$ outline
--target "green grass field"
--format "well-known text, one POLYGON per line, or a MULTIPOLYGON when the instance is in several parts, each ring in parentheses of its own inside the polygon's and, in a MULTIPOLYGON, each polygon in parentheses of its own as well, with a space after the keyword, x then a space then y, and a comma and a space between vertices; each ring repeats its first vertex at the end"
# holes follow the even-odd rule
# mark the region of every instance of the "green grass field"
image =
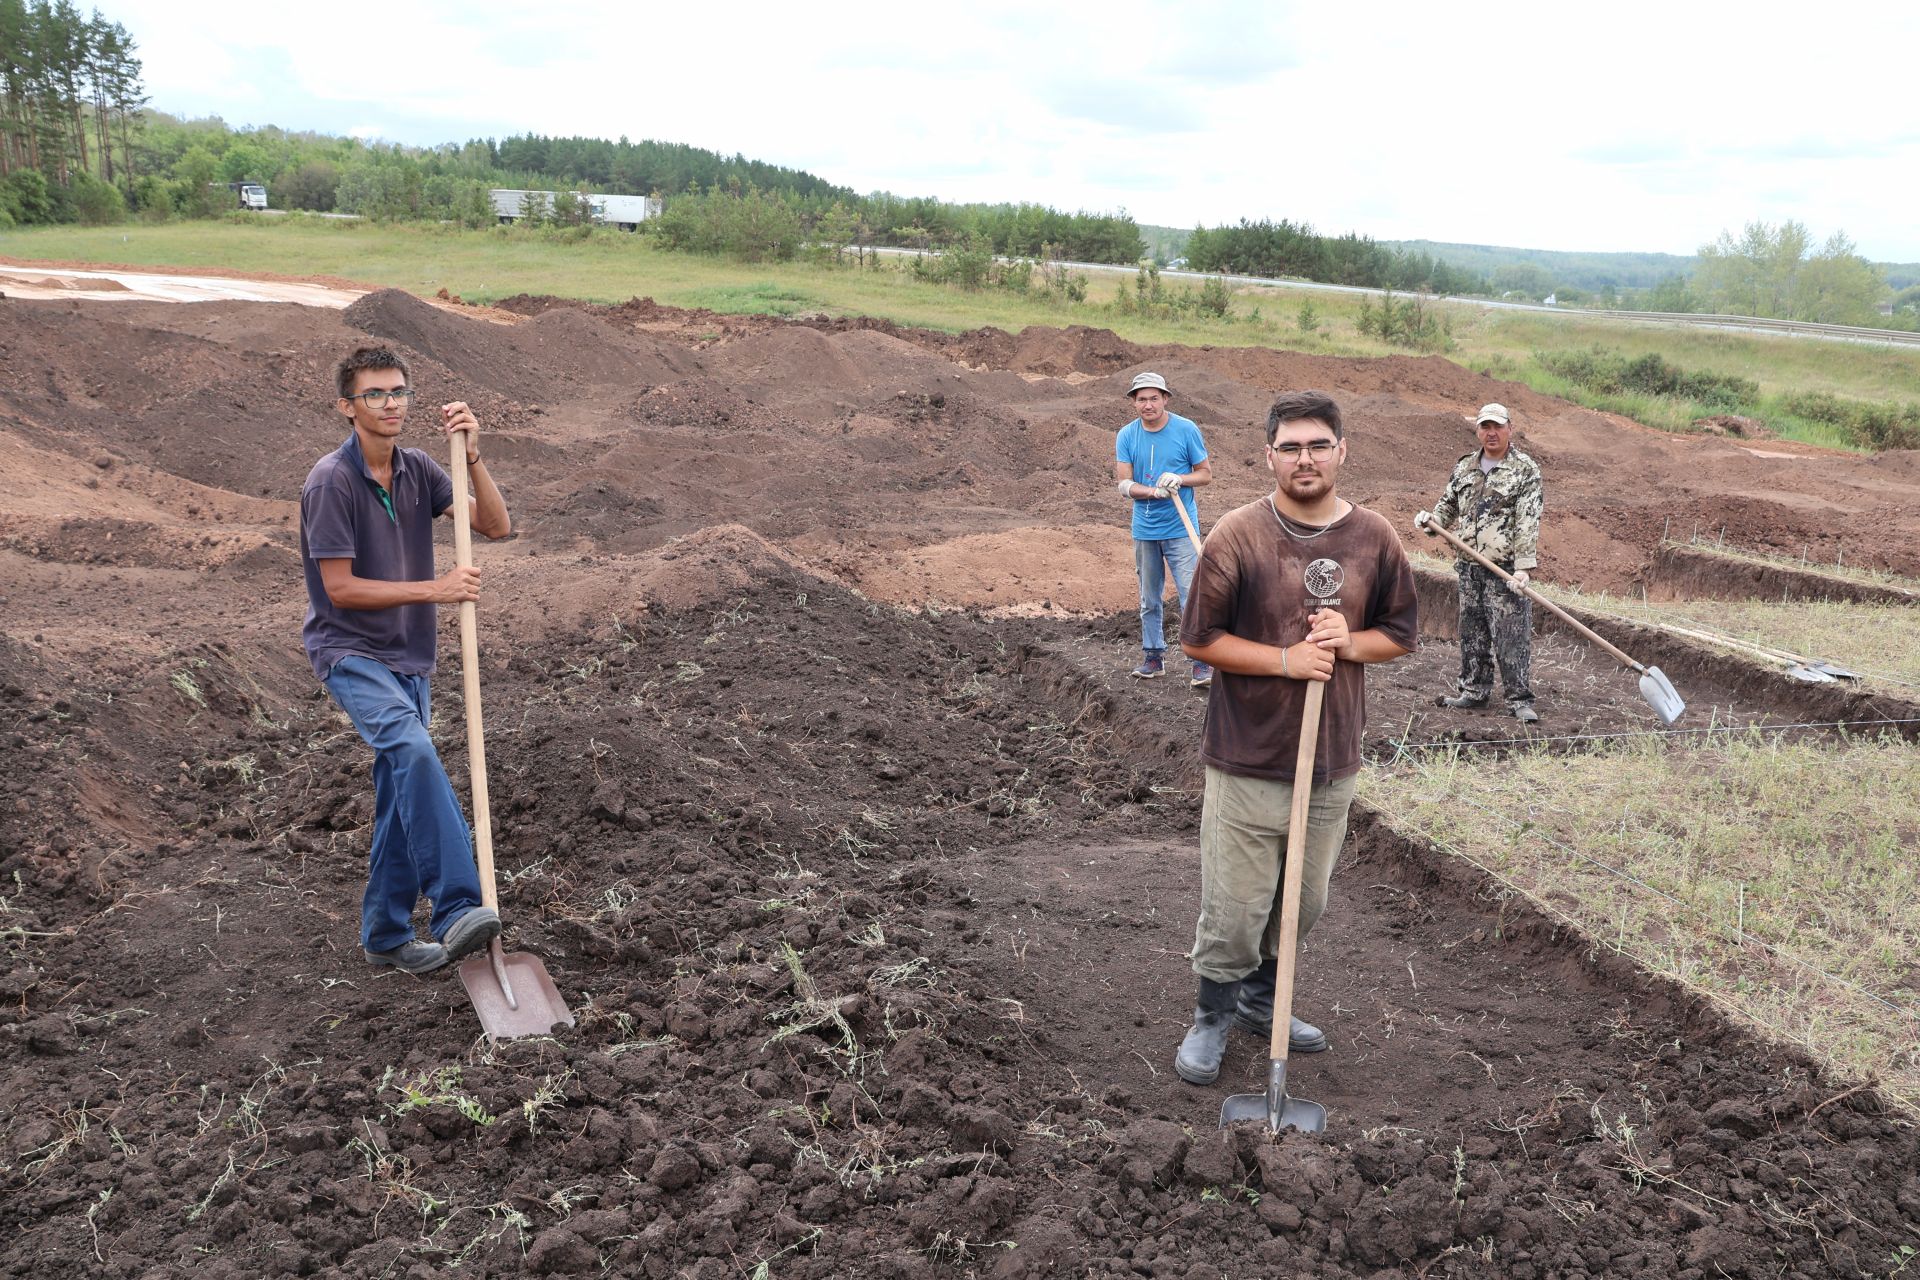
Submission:
MULTIPOLYGON (((602 230, 579 240, 495 228, 476 231, 441 226, 391 225, 297 217, 265 219, 236 216, 221 221, 16 230, 0 233, 0 257, 144 266, 217 267, 249 272, 329 276, 427 294, 443 289, 482 304, 518 293, 551 294, 609 303, 647 295, 662 303, 734 313, 866 315, 952 332, 990 325, 1016 332, 1030 324, 1084 323, 1108 327, 1136 342, 1272 346, 1318 354, 1375 357, 1399 350, 1358 330, 1359 296, 1298 289, 1258 287, 1236 290, 1230 318, 1124 315, 1112 302, 1131 278, 1104 272, 1091 276, 1087 302, 1073 305, 996 290, 968 292, 916 280, 895 257, 878 270, 856 270, 803 262, 756 264, 661 252, 647 238, 602 230), (1307 302, 1318 315, 1318 330, 1305 333, 1297 321, 1307 302)), ((1534 352, 1603 347, 1633 355, 1657 353, 1687 369, 1737 374, 1757 382, 1764 396, 1815 390, 1860 400, 1911 401, 1920 382, 1920 350, 1632 324, 1591 315, 1547 316, 1458 303, 1439 305, 1452 330, 1450 358, 1481 371, 1659 427, 1685 429, 1700 407, 1651 397, 1590 395, 1534 364, 1534 352)), ((1782 418, 1780 433, 1827 446, 1847 445, 1833 427, 1782 418)))
POLYGON ((1503 758, 1496 769, 1462 751, 1364 773, 1360 794, 1395 826, 1476 864, 1553 915, 1576 924, 1595 940, 1702 992, 1741 1016, 1860 1079, 1873 1079, 1911 1111, 1920 1112, 1920 1022, 1911 1013, 1920 982, 1920 871, 1910 853, 1920 836, 1920 798, 1912 786, 1912 745, 1891 738, 1841 746, 1756 736, 1677 749, 1655 738, 1578 755, 1523 754, 1503 758))

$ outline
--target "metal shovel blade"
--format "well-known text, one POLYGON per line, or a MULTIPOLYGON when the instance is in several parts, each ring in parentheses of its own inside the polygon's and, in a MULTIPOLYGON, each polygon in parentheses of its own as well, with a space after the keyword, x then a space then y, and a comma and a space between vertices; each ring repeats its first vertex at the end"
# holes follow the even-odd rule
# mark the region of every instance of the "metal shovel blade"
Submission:
POLYGON ((487 952, 470 957, 459 964, 460 977, 488 1038, 497 1040, 548 1034, 555 1025, 574 1026, 575 1020, 538 957, 522 953, 505 954, 496 937, 487 952))
POLYGON ((1787 667, 1786 674, 1796 681, 1813 684, 1837 682, 1835 676, 1820 668, 1794 663, 1787 667))
POLYGON ((1263 1094, 1256 1093, 1231 1095, 1223 1101, 1220 1120, 1221 1129, 1242 1121, 1263 1121, 1271 1132, 1276 1134, 1289 1127, 1308 1133, 1324 1132, 1327 1119, 1326 1107, 1316 1102, 1289 1096, 1286 1091, 1287 1062, 1283 1059, 1271 1059, 1267 1091, 1263 1094))
POLYGON ((1643 698, 1664 724, 1670 726, 1675 723, 1684 712, 1686 704, 1669 679, 1658 667, 1645 667, 1638 686, 1643 698))
POLYGON ((1864 678, 1859 673, 1826 661, 1821 661, 1812 664, 1812 669, 1834 680, 1858 680, 1864 678))

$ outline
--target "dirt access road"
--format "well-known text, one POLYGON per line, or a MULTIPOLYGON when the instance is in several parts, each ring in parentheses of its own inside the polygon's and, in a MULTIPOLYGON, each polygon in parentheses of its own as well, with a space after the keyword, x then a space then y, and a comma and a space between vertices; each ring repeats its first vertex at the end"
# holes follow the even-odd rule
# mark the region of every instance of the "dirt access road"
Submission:
MULTIPOLYGON (((1704 1004, 1635 972, 1362 816, 1303 966, 1301 997, 1336 1049, 1295 1066, 1300 1090, 1334 1107, 1326 1140, 1212 1136, 1220 1096, 1259 1085, 1259 1048, 1238 1043, 1217 1089, 1179 1086, 1168 1067, 1192 997, 1182 955, 1192 926, 1199 694, 1125 680, 1134 642, 1124 517, 1105 478, 1128 376, 1151 364, 1210 433, 1220 482, 1201 496, 1210 513, 1261 491, 1255 423, 1278 387, 1326 386, 1350 408, 1350 491, 1405 526, 1471 439, 1462 412, 1502 399, 1552 479, 1543 580, 1634 582, 1669 517, 1721 524, 1743 545, 1875 546, 1909 574, 1920 565, 1913 456, 1761 458, 1729 442, 1656 434, 1425 358, 1346 362, 1273 352, 1134 347, 1098 330, 931 335, 857 323, 800 324, 520 299, 521 324, 488 324, 382 292, 345 307, 0 301, 0 1226, 0 1272, 144 1276, 555 1274, 846 1276, 1882 1276, 1920 1242, 1920 1161, 1911 1127, 1784 1047, 1755 1042, 1704 1004), (303 668, 295 500, 308 466, 344 434, 327 401, 330 361, 370 333, 407 349, 426 399, 475 403, 518 533, 483 549, 482 646, 504 906, 514 946, 543 954, 581 1018, 571 1034, 488 1050, 452 980, 373 975, 355 953, 356 904, 371 815, 366 753, 303 668)), ((1651 723, 1606 663, 1556 639, 1543 644, 1549 727, 1651 723)), ((1422 709, 1453 659, 1441 640, 1375 682, 1375 734, 1479 732, 1493 722, 1422 709)), ((1723 720, 1775 715, 1763 689, 1688 689, 1723 720)), ((442 679, 439 731, 453 776, 465 774, 456 696, 442 679)))

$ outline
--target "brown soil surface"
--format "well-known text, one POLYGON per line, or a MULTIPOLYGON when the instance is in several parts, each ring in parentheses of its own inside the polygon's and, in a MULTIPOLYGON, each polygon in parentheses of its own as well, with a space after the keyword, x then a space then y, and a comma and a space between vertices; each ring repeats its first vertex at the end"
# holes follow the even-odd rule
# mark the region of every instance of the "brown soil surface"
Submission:
MULTIPOLYGON (((0 1274, 158 1276, 541 1274, 849 1276, 1884 1276, 1920 1243, 1920 1143, 1881 1101, 1500 895, 1463 865, 1358 817, 1329 913, 1304 954, 1300 1002, 1335 1047, 1294 1061, 1294 1088, 1333 1109, 1325 1138, 1214 1133, 1221 1096, 1262 1086, 1265 1049, 1239 1037, 1217 1088, 1179 1085, 1169 1064, 1189 1010, 1198 805, 1193 747, 1205 701, 1180 680, 1126 680, 1136 638, 1123 512, 1106 478, 1129 373, 1159 367, 1209 433, 1221 482, 1200 496, 1210 514, 1260 493, 1256 422, 1275 389, 1308 383, 1338 391, 1350 409, 1350 492, 1406 526, 1471 440, 1462 412, 1502 399, 1550 476, 1545 580, 1621 586, 1645 571, 1667 518, 1724 524, 1743 545, 1828 548, 1870 538, 1906 573, 1920 567, 1911 462, 1821 454, 1764 460, 1728 441, 1653 433, 1428 359, 1341 361, 1278 352, 1137 348, 1098 330, 932 335, 854 321, 801 324, 517 300, 507 327, 381 292, 342 312, 262 304, 0 303, 0 1248, 0 1274), (357 904, 371 813, 368 754, 314 683, 298 648, 297 488, 345 430, 326 397, 330 360, 367 332, 408 347, 426 400, 474 404, 517 536, 479 549, 489 762, 509 945, 544 957, 580 1022, 555 1038, 487 1047, 455 978, 376 974, 356 954, 357 904)), ((1373 678, 1369 743, 1512 737, 1514 721, 1431 708, 1455 657, 1441 638, 1373 678)), ((1648 728, 1652 718, 1614 666, 1561 634, 1541 635, 1542 734, 1648 728)), ((1703 720, 1735 724, 1794 716, 1786 692, 1703 662, 1684 690, 1703 720)), ((458 685, 448 666, 437 729, 452 774, 465 777, 458 685)))

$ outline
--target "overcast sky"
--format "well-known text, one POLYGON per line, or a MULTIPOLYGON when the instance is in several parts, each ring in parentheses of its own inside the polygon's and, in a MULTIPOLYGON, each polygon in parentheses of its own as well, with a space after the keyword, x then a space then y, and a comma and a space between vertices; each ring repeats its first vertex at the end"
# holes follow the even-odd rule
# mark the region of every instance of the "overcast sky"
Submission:
POLYGON ((1920 44, 1920 4, 1843 2, 1791 8, 1632 1, 1604 6, 1190 3, 891 5, 646 4, 627 0, 388 0, 376 5, 274 5, 252 0, 100 0, 137 38, 154 107, 181 114, 426 144, 529 132, 670 140, 801 168, 857 190, 1127 211, 1144 223, 1179 226, 1284 216, 1328 232, 1570 250, 1691 252, 1726 228, 1796 217, 1821 238, 1842 229, 1874 260, 1920 262, 1920 111, 1912 92, 1912 56, 1920 44))

